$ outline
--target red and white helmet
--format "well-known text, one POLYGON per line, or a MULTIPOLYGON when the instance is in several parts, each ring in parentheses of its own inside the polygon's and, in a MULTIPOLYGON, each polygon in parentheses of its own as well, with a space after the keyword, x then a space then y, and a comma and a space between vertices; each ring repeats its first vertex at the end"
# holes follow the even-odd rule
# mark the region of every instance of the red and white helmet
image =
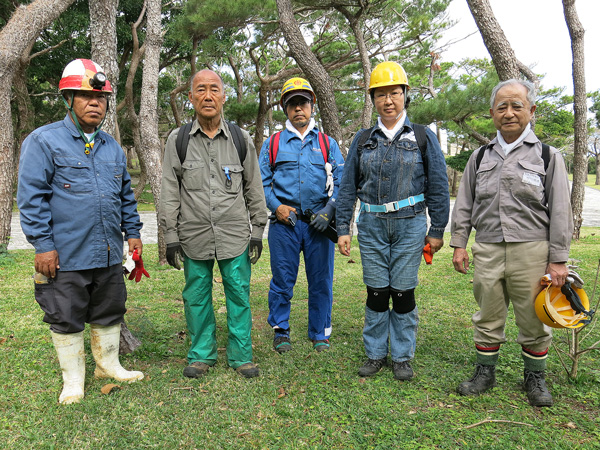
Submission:
POLYGON ((68 90, 84 90, 91 91, 112 93, 112 88, 101 66, 88 59, 77 59, 70 62, 65 68, 63 72, 62 77, 59 83, 59 91, 68 90))

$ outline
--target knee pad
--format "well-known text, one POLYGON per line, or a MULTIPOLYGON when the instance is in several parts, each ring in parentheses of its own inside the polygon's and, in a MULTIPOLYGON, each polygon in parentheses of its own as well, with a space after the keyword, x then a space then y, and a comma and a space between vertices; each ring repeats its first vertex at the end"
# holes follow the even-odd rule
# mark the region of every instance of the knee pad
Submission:
POLYGON ((398 291, 390 288, 393 305, 393 309, 396 313, 401 314, 405 314, 410 312, 414 310, 416 306, 414 293, 414 289, 403 291, 398 291))
POLYGON ((376 312, 386 312, 389 308, 390 287, 382 288, 372 288, 367 285, 367 307, 372 310, 376 312))

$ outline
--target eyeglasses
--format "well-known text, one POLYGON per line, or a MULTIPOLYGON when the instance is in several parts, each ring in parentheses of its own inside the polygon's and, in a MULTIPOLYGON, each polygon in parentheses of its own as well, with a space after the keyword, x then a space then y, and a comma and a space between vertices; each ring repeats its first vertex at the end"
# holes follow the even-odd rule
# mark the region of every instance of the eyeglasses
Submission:
POLYGON ((400 99, 403 95, 403 91, 396 91, 389 93, 385 94, 381 93, 377 94, 377 92, 374 97, 376 102, 383 102, 389 97, 391 101, 396 101, 400 99))

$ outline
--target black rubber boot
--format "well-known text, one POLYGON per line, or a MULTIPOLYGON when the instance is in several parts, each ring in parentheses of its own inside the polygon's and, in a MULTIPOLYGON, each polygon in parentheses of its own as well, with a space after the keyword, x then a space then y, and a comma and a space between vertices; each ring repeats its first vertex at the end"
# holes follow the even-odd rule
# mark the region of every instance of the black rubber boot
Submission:
POLYGON ((524 370, 524 379, 523 388, 526 393, 531 406, 542 407, 548 407, 553 405, 553 399, 546 385, 545 379, 545 375, 543 371, 536 371, 524 370))
POLYGON ((457 392, 462 395, 478 395, 487 391, 496 386, 495 371, 495 366, 477 364, 473 377, 467 381, 462 382, 457 388, 457 392))

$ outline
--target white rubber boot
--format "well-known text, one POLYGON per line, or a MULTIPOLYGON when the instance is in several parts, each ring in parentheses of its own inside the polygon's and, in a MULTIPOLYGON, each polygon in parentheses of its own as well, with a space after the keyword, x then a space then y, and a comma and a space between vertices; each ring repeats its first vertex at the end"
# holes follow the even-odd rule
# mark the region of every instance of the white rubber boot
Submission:
POLYGON ((112 378, 118 381, 132 383, 144 378, 144 373, 137 371, 128 371, 123 368, 119 361, 119 356, 120 334, 121 324, 110 326, 103 326, 95 324, 91 324, 90 328, 91 340, 91 348, 96 364, 96 368, 94 374, 96 378, 112 378))
POLYGON ((63 389, 59 398, 59 403, 64 404, 79 403, 84 396, 85 368, 85 360, 83 332, 66 334, 62 334, 51 332, 52 339, 58 356, 63 378, 63 389))

